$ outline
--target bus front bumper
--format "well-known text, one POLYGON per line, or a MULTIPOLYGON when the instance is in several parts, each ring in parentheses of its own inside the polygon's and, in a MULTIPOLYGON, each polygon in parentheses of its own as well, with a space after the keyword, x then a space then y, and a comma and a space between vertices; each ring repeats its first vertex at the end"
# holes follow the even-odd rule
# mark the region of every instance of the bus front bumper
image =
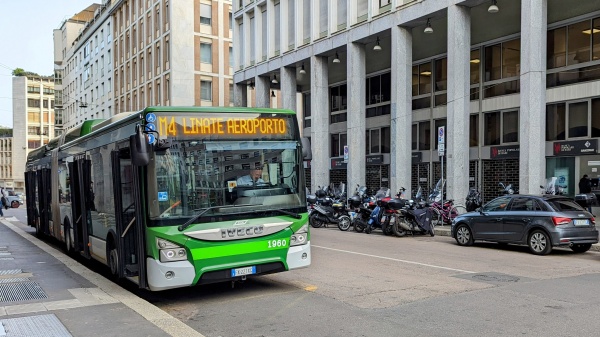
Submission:
POLYGON ((191 286, 195 277, 195 270, 193 265, 188 261, 182 261, 163 263, 152 258, 147 258, 147 266, 148 284, 151 291, 158 291, 176 288, 191 286))
POLYGON ((297 246, 293 246, 289 248, 287 256, 287 264, 289 270, 307 267, 311 264, 311 256, 310 241, 303 245, 297 246))

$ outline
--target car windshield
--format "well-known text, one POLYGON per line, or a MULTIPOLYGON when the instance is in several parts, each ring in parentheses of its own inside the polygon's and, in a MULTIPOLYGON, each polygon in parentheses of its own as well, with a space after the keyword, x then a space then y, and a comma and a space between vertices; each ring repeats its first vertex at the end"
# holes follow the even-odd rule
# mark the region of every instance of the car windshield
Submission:
POLYGON ((567 211, 585 211, 585 209, 583 208, 578 204, 574 201, 569 199, 549 199, 551 200, 547 200, 548 204, 553 208, 553 210, 560 212, 567 211))
POLYGON ((306 199, 304 186, 299 186, 301 171, 301 166, 298 141, 216 141, 186 140, 184 141, 173 141, 168 149, 154 152, 154 158, 148 167, 148 186, 149 214, 153 226, 174 225, 185 221, 211 207, 198 222, 218 220, 235 219, 241 217, 264 216, 270 212, 284 210, 299 212, 306 199))

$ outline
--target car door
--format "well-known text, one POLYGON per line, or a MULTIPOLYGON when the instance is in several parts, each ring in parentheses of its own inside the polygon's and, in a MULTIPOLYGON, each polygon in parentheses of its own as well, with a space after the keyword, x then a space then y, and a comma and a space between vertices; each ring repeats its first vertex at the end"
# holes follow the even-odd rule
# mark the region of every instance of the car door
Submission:
POLYGON ((504 220, 503 240, 510 242, 521 242, 523 239, 529 225, 529 224, 533 222, 535 217, 541 212, 541 208, 535 198, 521 196, 521 197, 514 197, 505 215, 504 220))
POLYGON ((495 199, 484 205, 479 216, 474 217, 471 224, 473 232, 474 239, 478 240, 497 241, 502 240, 504 218, 507 207, 511 200, 511 196, 503 196, 495 199))

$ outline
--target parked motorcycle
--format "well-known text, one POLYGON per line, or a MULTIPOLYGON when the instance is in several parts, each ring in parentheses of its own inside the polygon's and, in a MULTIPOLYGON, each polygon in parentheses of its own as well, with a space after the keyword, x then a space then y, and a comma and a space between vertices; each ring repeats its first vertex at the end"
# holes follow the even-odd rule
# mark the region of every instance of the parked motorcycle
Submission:
POLYGON ((434 228, 431 224, 433 217, 433 210, 429 208, 425 202, 416 203, 412 200, 409 200, 403 204, 401 209, 397 210, 399 216, 395 217, 392 228, 395 235, 401 237, 409 233, 413 235, 416 234, 429 234, 434 237, 435 233, 434 228))
POLYGON ((467 212, 475 211, 476 210, 480 207, 482 206, 482 201, 481 194, 478 189, 474 188, 471 188, 466 198, 466 204, 465 204, 467 212))
POLYGON ((547 179, 546 187, 539 185, 542 190, 542 194, 549 195, 563 195, 565 194, 565 190, 567 186, 564 186, 558 185, 557 181, 557 177, 554 177, 547 179))
POLYGON ((364 230, 365 233, 369 234, 375 229, 381 229, 384 235, 389 235, 393 234, 393 232, 390 223, 390 212, 389 203, 392 199, 390 196, 390 192, 389 188, 382 187, 377 192, 374 197, 374 201, 370 202, 369 206, 373 208, 367 221, 364 230))
POLYGON ((512 184, 505 185, 504 183, 500 182, 499 181, 499 185, 500 187, 499 192, 505 195, 508 195, 518 193, 514 188, 513 190, 512 184))
POLYGON ((312 227, 319 228, 323 226, 327 227, 328 224, 335 224, 341 231, 347 231, 351 225, 351 220, 349 216, 344 202, 345 190, 345 184, 340 184, 339 188, 332 193, 333 196, 340 199, 335 199, 330 196, 325 196, 323 200, 318 204, 315 199, 314 206, 309 216, 309 222, 312 227))

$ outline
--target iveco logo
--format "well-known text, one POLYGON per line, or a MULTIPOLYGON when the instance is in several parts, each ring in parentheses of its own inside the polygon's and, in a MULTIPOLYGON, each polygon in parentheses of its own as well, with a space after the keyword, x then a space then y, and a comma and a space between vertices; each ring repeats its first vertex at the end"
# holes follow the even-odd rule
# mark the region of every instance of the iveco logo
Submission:
POLYGON ((263 233, 264 227, 262 224, 257 226, 239 227, 235 228, 221 229, 221 238, 230 238, 248 236, 259 235, 263 233))

